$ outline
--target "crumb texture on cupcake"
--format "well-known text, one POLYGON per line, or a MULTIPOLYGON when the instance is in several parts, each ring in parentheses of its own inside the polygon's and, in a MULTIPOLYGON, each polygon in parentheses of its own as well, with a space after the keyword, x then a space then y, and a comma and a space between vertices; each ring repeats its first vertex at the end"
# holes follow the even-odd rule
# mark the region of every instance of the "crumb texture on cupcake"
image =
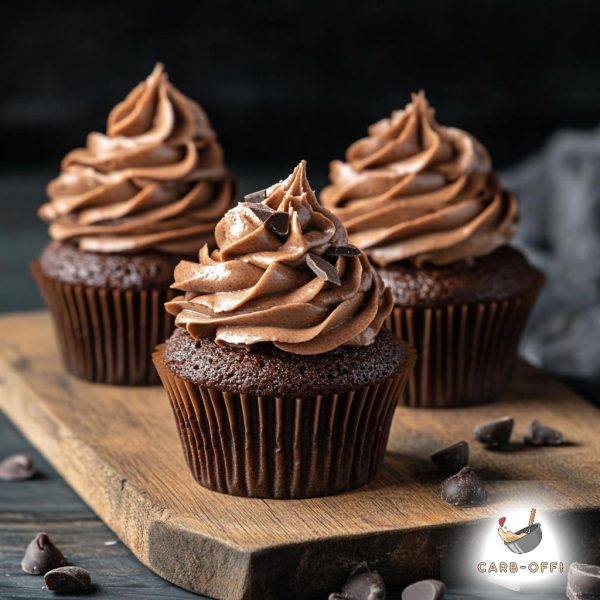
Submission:
POLYGON ((166 304, 167 311, 176 316, 176 326, 186 329, 193 338, 214 337, 217 344, 246 347, 266 341, 287 352, 307 355, 324 353, 343 345, 369 345, 374 341, 385 319, 392 309, 392 298, 363 253, 352 255, 336 255, 340 248, 347 247, 347 234, 339 219, 319 205, 306 177, 306 165, 303 160, 287 179, 270 187, 261 202, 242 202, 226 214, 216 227, 215 236, 218 249, 210 253, 206 245, 199 252, 199 262, 181 261, 175 271, 175 282, 172 287, 185 293, 166 304))
POLYGON ((363 249, 375 263, 381 266, 407 260, 418 266, 425 264, 443 265, 488 254, 509 241, 514 234, 517 217, 517 205, 513 194, 502 188, 492 169, 490 158, 483 145, 466 131, 437 124, 424 92, 412 95, 412 103, 368 128, 368 136, 355 142, 346 151, 346 162, 333 161, 330 166, 330 185, 322 190, 321 201, 341 219, 348 230, 350 242, 363 249))
POLYGON ((86 148, 78 148, 67 154, 62 162, 60 175, 49 184, 47 190, 49 201, 39 209, 40 218, 50 223, 49 232, 53 240, 74 242, 83 251, 114 253, 156 250, 180 255, 193 254, 200 243, 211 242, 215 225, 229 207, 234 190, 233 181, 224 163, 223 151, 205 113, 199 105, 182 94, 169 81, 162 65, 158 63, 150 76, 134 88, 125 99, 112 110, 108 118, 106 134, 95 132, 88 135, 86 148))
POLYGON ((219 345, 211 338, 194 339, 178 328, 166 342, 163 358, 166 366, 176 375, 203 387, 240 394, 251 394, 259 396, 304 398, 317 395, 338 394, 383 381, 414 362, 413 351, 387 330, 382 330, 370 346, 341 346, 323 355, 300 355, 282 351, 271 344, 261 344, 256 352, 249 352, 244 349, 233 349, 219 345))

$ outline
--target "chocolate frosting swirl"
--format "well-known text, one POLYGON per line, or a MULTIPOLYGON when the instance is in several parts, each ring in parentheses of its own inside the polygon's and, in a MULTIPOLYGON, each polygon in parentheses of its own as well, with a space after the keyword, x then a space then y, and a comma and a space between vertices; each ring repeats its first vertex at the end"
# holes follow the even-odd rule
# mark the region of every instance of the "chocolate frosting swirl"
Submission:
POLYGON ((134 88, 125 99, 112 110, 108 118, 106 134, 94 132, 88 135, 86 147, 73 150, 63 158, 60 176, 49 183, 47 190, 50 201, 39 209, 40 218, 51 223, 48 231, 54 240, 76 242, 81 250, 106 253, 136 252, 151 249, 178 254, 193 254, 199 246, 212 240, 215 225, 230 205, 234 189, 233 181, 224 164, 223 152, 204 112, 199 105, 182 94, 169 81, 162 65, 158 63, 150 76, 134 88))
POLYGON ((306 177, 306 164, 303 160, 287 179, 270 187, 261 203, 242 202, 228 212, 218 224, 215 233, 218 249, 210 253, 206 245, 199 252, 199 263, 182 260, 175 270, 175 283, 171 286, 185 293, 166 304, 167 311, 176 316, 176 324, 195 338, 214 336, 218 345, 243 346, 269 341, 282 350, 297 354, 320 354, 342 345, 367 345, 373 342, 392 307, 391 291, 385 288, 364 254, 331 258, 340 280, 339 286, 321 279, 307 264, 308 253, 323 258, 331 248, 348 244, 346 231, 335 216, 319 205, 306 177), (273 234, 252 208, 265 210, 265 206, 288 215, 289 231, 286 236, 273 234))
POLYGON ((463 130, 438 125, 423 93, 412 95, 412 102, 403 110, 392 113, 391 117, 377 122, 368 129, 369 136, 352 144, 346 151, 347 162, 333 161, 330 165, 330 185, 322 190, 321 201, 341 219, 348 230, 350 242, 362 248, 374 262, 381 266, 407 259, 418 266, 428 263, 442 265, 487 254, 508 242, 515 232, 517 217, 517 205, 513 194, 503 189, 493 171, 488 153, 479 141, 463 130))

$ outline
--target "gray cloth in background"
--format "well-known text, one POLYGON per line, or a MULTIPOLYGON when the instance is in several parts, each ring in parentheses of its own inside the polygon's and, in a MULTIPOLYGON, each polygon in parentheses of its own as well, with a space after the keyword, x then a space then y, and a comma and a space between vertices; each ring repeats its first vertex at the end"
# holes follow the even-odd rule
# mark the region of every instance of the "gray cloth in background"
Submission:
POLYGON ((546 284, 539 299, 522 345, 522 352, 527 359, 560 376, 576 379, 585 379, 599 390, 600 380, 600 127, 592 132, 562 131, 552 136, 540 152, 502 174, 502 182, 516 193, 519 202, 521 217, 516 243, 525 251, 532 262, 546 273, 546 284))

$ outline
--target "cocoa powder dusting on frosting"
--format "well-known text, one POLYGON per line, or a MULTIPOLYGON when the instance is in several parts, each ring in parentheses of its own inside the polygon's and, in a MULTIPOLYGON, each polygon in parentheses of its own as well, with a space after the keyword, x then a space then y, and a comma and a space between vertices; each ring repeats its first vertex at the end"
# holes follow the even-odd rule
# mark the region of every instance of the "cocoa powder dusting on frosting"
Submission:
POLYGON ((508 242, 515 233, 518 206, 512 193, 503 189, 493 171, 488 153, 479 141, 463 130, 438 125, 423 93, 412 95, 412 102, 403 109, 372 125, 368 130, 369 136, 351 144, 346 153, 347 162, 333 161, 330 166, 331 185, 322 190, 321 201, 342 220, 349 233, 349 241, 363 249, 374 262, 382 266, 407 259, 418 266, 428 263, 441 265, 485 255, 508 242))
POLYGON ((182 94, 169 81, 162 65, 158 63, 150 76, 134 88, 126 98, 113 109, 108 118, 106 134, 94 132, 88 135, 86 147, 73 150, 62 161, 61 174, 47 186, 49 201, 39 209, 40 218, 50 223, 49 232, 54 240, 75 242, 82 251, 109 253, 137 252, 151 249, 178 254, 193 254, 201 244, 211 242, 215 225, 229 207, 234 191, 233 181, 224 164, 223 152, 205 114, 199 105, 182 94))
POLYGON ((384 287, 365 255, 329 257, 339 276, 340 286, 334 285, 317 276, 306 263, 308 253, 322 258, 330 248, 347 244, 347 234, 337 217, 319 205, 306 177, 306 164, 303 160, 287 179, 270 187, 262 204, 271 209, 289 214, 289 231, 285 236, 275 235, 256 214, 256 203, 242 202, 226 214, 217 225, 215 233, 218 249, 210 253, 205 245, 199 252, 199 262, 181 261, 175 270, 175 282, 172 287, 185 293, 166 304, 167 311, 176 316, 176 324, 195 338, 214 336, 218 345, 243 346, 269 341, 282 350, 297 354, 319 354, 343 345, 367 345, 373 342, 392 306, 390 290, 384 287))

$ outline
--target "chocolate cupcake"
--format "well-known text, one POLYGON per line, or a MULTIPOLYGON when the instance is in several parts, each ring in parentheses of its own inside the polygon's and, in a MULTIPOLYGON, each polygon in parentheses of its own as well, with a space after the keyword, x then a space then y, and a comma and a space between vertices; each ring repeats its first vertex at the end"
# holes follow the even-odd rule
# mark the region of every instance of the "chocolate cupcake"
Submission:
POLYGON ((61 174, 47 186, 49 201, 39 209, 40 218, 50 223, 49 232, 52 240, 32 267, 32 271, 55 322, 61 352, 68 371, 87 380, 104 383, 137 385, 159 383, 150 358, 153 350, 173 329, 173 319, 164 313, 163 304, 175 295, 169 288, 173 269, 181 258, 191 256, 201 243, 214 244, 214 227, 229 207, 234 193, 234 182, 224 164, 223 153, 207 118, 200 106, 177 90, 169 81, 162 65, 158 64, 150 76, 136 87, 109 115, 106 134, 90 133, 86 147, 74 150, 63 159, 61 174))
POLYGON ((170 397, 186 459, 196 481, 212 490, 242 496, 278 498, 299 498, 332 494, 357 487, 371 481, 383 459, 394 409, 414 362, 414 351, 381 326, 393 307, 390 291, 385 289, 366 256, 347 244, 347 233, 337 218, 319 205, 308 183, 303 160, 286 180, 248 198, 225 215, 216 228, 217 249, 211 253, 205 245, 200 251, 198 262, 183 261, 176 267, 173 287, 184 293, 166 304, 167 310, 176 317, 177 330, 154 354, 155 365, 170 397))
POLYGON ((439 125, 423 93, 413 95, 410 105, 369 127, 369 136, 352 144, 346 152, 347 162, 332 161, 330 171, 331 184, 321 192, 321 202, 341 219, 348 231, 350 243, 362 248, 376 266, 385 284, 391 286, 395 308, 388 320, 389 327, 416 347, 419 360, 401 403, 412 406, 447 407, 486 403, 498 396, 510 381, 517 354, 518 342, 544 278, 516 249, 507 246, 515 231, 518 216, 516 198, 499 184, 484 146, 467 132, 439 125))

